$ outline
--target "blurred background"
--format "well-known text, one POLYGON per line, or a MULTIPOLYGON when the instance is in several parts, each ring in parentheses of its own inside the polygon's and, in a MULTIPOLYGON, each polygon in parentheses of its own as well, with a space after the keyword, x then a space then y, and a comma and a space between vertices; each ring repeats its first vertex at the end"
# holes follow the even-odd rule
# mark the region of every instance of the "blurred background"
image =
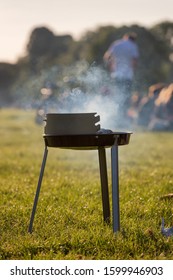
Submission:
MULTIPOLYGON (((79 0, 70 0, 28 1, 17 0, 13 3, 9 0, 1 2, 0 19, 1 40, 0 63, 0 108, 8 107, 27 108, 38 108, 43 101, 51 96, 53 103, 57 103, 57 111, 64 106, 67 111, 76 97, 83 100, 83 96, 92 94, 101 95, 108 94, 110 90, 107 73, 103 61, 104 52, 113 41, 122 37, 125 32, 134 31, 137 35, 137 43, 139 47, 140 57, 136 74, 131 107, 129 111, 129 117, 134 121, 139 118, 139 123, 148 127, 154 127, 140 115, 141 108, 154 96, 150 105, 159 106, 159 104, 168 103, 172 96, 173 68, 173 2, 169 0, 162 2, 144 0, 140 1, 135 0, 127 1, 123 0, 119 1, 113 0, 101 1, 97 0, 84 2, 79 0), (166 101, 163 92, 161 98, 155 102, 162 88, 169 90, 166 101)), ((152 108, 147 106, 147 111, 141 112, 146 116, 152 108)))

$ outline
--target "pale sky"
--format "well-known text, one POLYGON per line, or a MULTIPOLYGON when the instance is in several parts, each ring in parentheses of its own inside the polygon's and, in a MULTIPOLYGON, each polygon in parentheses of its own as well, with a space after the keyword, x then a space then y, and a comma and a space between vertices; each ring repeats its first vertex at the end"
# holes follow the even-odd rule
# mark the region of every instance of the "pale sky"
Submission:
POLYGON ((71 34, 76 39, 88 30, 94 30, 100 26, 104 26, 110 24, 118 27, 124 24, 129 25, 136 23, 141 26, 148 27, 166 20, 173 22, 173 0, 100 0, 0 0, 0 34, 1 38, 0 51, 0 62, 15 62, 17 58, 22 56, 25 52, 26 46, 31 32, 34 28, 42 26, 48 27, 55 35, 66 34, 71 34))

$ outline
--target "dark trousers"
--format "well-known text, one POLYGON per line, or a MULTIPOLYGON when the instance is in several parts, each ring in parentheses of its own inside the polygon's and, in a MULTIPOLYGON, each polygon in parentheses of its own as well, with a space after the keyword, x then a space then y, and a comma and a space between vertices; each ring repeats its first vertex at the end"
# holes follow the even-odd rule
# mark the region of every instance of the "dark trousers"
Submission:
POLYGON ((118 97, 121 103, 124 108, 128 108, 129 107, 132 93, 132 82, 131 80, 123 79, 115 79, 115 93, 117 97, 117 99, 118 97))
POLYGON ((118 103, 118 114, 120 121, 121 124, 129 122, 128 114, 128 110, 130 106, 131 102, 132 90, 132 82, 131 80, 123 79, 115 79, 114 82, 114 91, 113 95, 115 96, 115 101, 117 105, 118 103))

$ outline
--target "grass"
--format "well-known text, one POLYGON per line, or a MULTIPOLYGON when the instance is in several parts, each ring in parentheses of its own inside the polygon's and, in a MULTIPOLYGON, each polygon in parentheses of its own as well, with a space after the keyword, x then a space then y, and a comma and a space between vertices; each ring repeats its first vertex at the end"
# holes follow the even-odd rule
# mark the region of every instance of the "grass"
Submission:
MULTIPOLYGON (((173 223, 173 200, 160 200, 161 196, 173 192, 173 133, 161 133, 137 132, 132 135, 130 145, 119 147, 120 189, 120 203, 121 231, 117 234, 113 234, 111 225, 104 225, 102 217, 101 192, 100 186, 98 160, 96 151, 79 151, 56 149, 49 149, 49 153, 40 195, 32 235, 27 232, 44 148, 42 136, 43 127, 34 124, 34 112, 10 109, 1 109, 0 142, 0 213, 0 260, 25 259, 25 260, 38 259, 44 260, 49 259, 70 259, 74 260, 81 259, 125 259, 173 259, 173 237, 165 238, 160 232, 161 218, 165 218, 166 227, 170 227, 173 223)), ((111 182, 110 167, 110 150, 107 148, 108 170, 109 182, 111 182)), ((111 200, 111 184, 110 186, 110 202, 111 200)))

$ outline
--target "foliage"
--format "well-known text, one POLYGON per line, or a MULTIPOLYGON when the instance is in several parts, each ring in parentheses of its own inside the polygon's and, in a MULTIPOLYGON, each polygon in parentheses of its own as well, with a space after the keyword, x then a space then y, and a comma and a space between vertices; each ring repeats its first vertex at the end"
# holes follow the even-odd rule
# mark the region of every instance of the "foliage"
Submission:
POLYGON ((164 38, 164 39, 171 49, 173 48, 173 22, 165 21, 160 23, 159 23, 155 25, 151 28, 151 31, 156 34, 162 39, 164 38))
MULTIPOLYGON (((73 45, 73 40, 70 35, 56 36, 49 29, 45 27, 40 27, 34 29, 31 34, 29 41, 27 45, 27 49, 29 65, 32 72, 36 73, 42 69, 51 62, 51 66, 52 64, 52 60, 55 60, 54 64, 58 63, 59 58, 60 60, 59 63, 64 63, 66 62, 64 54, 68 56, 68 52, 71 51, 69 47, 73 45), (63 54, 63 59, 60 58, 63 54)), ((68 62, 71 63, 70 59, 68 62)))
MULTIPOLYGON (((162 41, 164 38, 164 44, 168 46, 167 47, 169 51, 169 58, 171 62, 173 62, 173 23, 168 21, 165 21, 158 24, 157 24, 151 28, 151 32, 152 30, 153 34, 156 34, 162 41)), ((172 81, 173 69, 172 63, 171 63, 169 67, 169 73, 167 73, 168 79, 171 79, 172 81)))
POLYGON ((14 64, 6 63, 0 63, 0 108, 3 104, 10 103, 13 101, 12 95, 10 89, 13 84, 14 84, 18 77, 19 71, 18 66, 14 64))
MULTIPOLYGON (((172 192, 173 176, 172 165, 173 133, 147 133, 138 131, 133 134, 129 145, 119 148, 120 188, 120 201, 121 231, 116 234, 112 234, 112 225, 103 225, 98 162, 96 151, 79 151, 55 149, 49 149, 49 153, 32 234, 27 233, 29 221, 41 163, 44 146, 42 135, 43 128, 34 124, 34 111, 6 110, 2 109, 1 114, 1 141, 0 160, 1 194, 0 209, 1 213, 0 222, 0 234, 1 238, 0 249, 0 256, 1 260, 24 259, 112 259, 173 259, 173 237, 165 238, 160 232, 161 218, 164 216, 166 227, 172 226, 173 201, 161 200, 161 196, 172 192)), ((108 148, 107 152, 109 184, 111 179, 110 170, 110 152, 108 148)))
POLYGON ((51 31, 44 27, 39 27, 41 28, 35 28, 31 34, 29 42, 27 46, 28 54, 31 56, 42 56, 47 54, 50 50, 53 43, 54 35, 51 31), (49 41, 49 45, 48 43, 49 41))

